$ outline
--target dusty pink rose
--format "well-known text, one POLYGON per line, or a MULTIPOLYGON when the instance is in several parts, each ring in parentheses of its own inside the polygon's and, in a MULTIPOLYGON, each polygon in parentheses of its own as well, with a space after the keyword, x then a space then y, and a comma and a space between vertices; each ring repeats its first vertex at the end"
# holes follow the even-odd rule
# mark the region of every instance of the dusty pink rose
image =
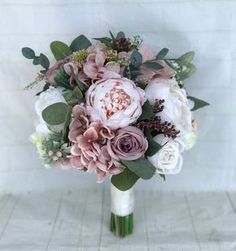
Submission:
POLYGON ((117 78, 113 79, 110 79, 98 81, 90 86, 86 94, 86 100, 87 108, 90 113, 92 121, 99 121, 114 130, 120 128, 126 127, 136 121, 142 112, 142 106, 146 100, 145 96, 145 92, 140 88, 135 85, 135 83, 128 79, 124 78, 117 78))
POLYGON ((109 141, 108 142, 108 151, 112 158, 119 160, 119 159, 124 160, 134 160, 139 158, 143 156, 146 151, 148 147, 148 143, 146 138, 144 136, 143 132, 139 129, 135 127, 131 126, 129 126, 118 130, 117 135, 116 137, 109 141))

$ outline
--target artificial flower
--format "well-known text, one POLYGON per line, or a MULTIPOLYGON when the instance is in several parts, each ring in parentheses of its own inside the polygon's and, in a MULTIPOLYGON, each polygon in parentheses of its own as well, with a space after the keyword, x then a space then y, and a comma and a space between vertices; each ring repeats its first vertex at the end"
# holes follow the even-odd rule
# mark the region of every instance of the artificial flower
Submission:
POLYGON ((46 80, 46 82, 47 82, 53 85, 55 82, 54 78, 55 78, 57 70, 65 64, 69 62, 70 61, 70 57, 65 57, 65 58, 56 62, 56 64, 55 64, 50 68, 48 70, 45 76, 46 80))
POLYGON ((149 83, 145 89, 146 96, 151 103, 154 104, 156 100, 164 100, 164 108, 162 112, 157 115, 161 117, 162 121, 163 120, 175 125, 176 129, 180 131, 179 136, 184 135, 192 130, 192 115, 187 97, 186 92, 183 88, 180 88, 175 80, 166 80, 162 79, 160 80, 154 80, 149 83))
POLYGON ((69 138, 72 144, 71 150, 70 163, 72 168, 81 170, 85 168, 89 172, 93 171, 97 174, 98 178, 98 182, 102 182, 105 178, 107 173, 116 174, 120 173, 122 171, 121 164, 116 160, 111 158, 111 157, 107 150, 107 140, 111 140, 115 135, 113 131, 110 128, 103 125, 99 122, 94 122, 90 123, 88 113, 86 109, 83 106, 77 105, 72 109, 73 118, 70 125, 69 138))
POLYGON ((146 138, 141 130, 133 126, 128 126, 126 127, 118 130, 116 136, 108 142, 108 151, 111 156, 115 159, 122 160, 134 160, 144 156, 144 154, 146 151, 148 147, 148 143, 146 138))
POLYGON ((157 173, 163 174, 166 175, 171 174, 175 174, 179 173, 182 167, 183 161, 183 159, 181 153, 183 151, 183 147, 180 142, 176 141, 178 140, 169 139, 163 135, 161 133, 152 139, 163 146, 162 147, 157 153, 150 157, 148 157, 148 160, 156 167, 157 173))
MULTIPOLYGON (((53 104, 62 102, 65 103, 66 103, 66 101, 63 96, 62 93, 62 88, 58 88, 50 87, 49 89, 40 94, 39 98, 36 102, 35 105, 35 109, 38 116, 40 122, 40 126, 45 128, 46 124, 42 117, 42 113, 45 108, 53 104)), ((62 123, 62 124, 49 127, 54 131, 58 131, 58 132, 62 131, 64 127, 64 123, 62 123)))
POLYGON ((86 94, 86 101, 87 109, 89 110, 92 121, 101 121, 105 125, 112 129, 116 129, 125 127, 135 122, 142 113, 142 106, 146 100, 145 96, 145 92, 140 88, 135 85, 131 80, 124 78, 117 78, 113 79, 108 79, 98 81, 90 86, 86 94))

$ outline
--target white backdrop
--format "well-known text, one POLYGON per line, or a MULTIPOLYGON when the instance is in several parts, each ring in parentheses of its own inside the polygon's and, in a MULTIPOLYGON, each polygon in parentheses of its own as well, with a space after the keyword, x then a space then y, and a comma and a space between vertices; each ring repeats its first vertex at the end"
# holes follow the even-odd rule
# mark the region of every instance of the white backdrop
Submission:
POLYGON ((210 107, 196 113, 199 123, 199 139, 196 147, 186 154, 183 170, 179 175, 168 177, 166 182, 162 182, 159 177, 154 177, 151 182, 138 182, 138 188, 163 190, 167 189, 184 190, 188 189, 197 190, 220 190, 236 188, 236 147, 235 143, 236 101, 236 2, 227 0, 128 0, 35 0, 0 0, 0 133, 0 191, 11 191, 42 190, 50 188, 67 187, 73 188, 98 186, 95 181, 95 175, 90 175, 78 172, 68 172, 56 170, 45 170, 38 159, 34 146, 30 144, 28 137, 33 132, 34 110, 34 91, 23 91, 23 87, 32 81, 39 69, 33 65, 21 55, 21 48, 25 46, 32 47, 38 53, 43 52, 52 59, 52 55, 49 49, 49 43, 54 40, 60 40, 69 43, 73 38, 82 33, 90 38, 106 35, 109 29, 115 32, 122 30, 128 35, 141 34, 147 44, 157 51, 164 47, 169 47, 172 56, 178 56, 189 50, 196 50, 196 62, 198 69, 197 74, 189 80, 186 85, 192 96, 202 98, 211 103, 210 107))

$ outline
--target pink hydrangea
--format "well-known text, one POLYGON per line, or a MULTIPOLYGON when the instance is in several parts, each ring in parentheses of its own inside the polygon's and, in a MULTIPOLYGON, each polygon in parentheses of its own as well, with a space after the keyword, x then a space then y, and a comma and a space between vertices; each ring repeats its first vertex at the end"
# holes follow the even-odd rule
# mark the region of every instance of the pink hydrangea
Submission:
POLYGON ((121 164, 117 160, 112 158, 108 152, 107 147, 107 140, 111 140, 115 135, 113 131, 108 127, 105 126, 98 122, 90 123, 88 115, 86 109, 83 107, 78 105, 73 108, 73 119, 70 125, 69 138, 72 143, 70 160, 70 164, 72 168, 83 170, 84 169, 90 172, 95 172, 98 178, 98 182, 103 182, 105 178, 107 173, 114 174, 118 174, 123 171, 121 164))

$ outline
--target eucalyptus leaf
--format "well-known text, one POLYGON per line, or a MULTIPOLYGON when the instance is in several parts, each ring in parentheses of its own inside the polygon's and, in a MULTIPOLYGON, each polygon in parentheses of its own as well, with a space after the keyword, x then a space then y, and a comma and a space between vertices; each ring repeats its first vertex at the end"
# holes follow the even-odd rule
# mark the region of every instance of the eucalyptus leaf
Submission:
POLYGON ((72 53, 72 51, 69 46, 64 43, 60 41, 53 41, 50 45, 51 50, 56 60, 64 59, 65 57, 71 55, 72 53))
POLYGON ((48 125, 53 125, 51 126, 58 125, 59 125, 65 122, 66 120, 69 109, 69 107, 66 103, 60 102, 56 103, 55 103, 45 108, 42 112, 42 116, 44 120, 48 125))
POLYGON ((64 141, 65 142, 69 142, 68 134, 69 132, 69 127, 72 117, 71 118, 72 108, 68 106, 67 114, 66 115, 64 127, 62 133, 62 138, 64 141))
POLYGON ((84 102, 84 97, 82 92, 78 86, 76 87, 75 87, 72 93, 73 93, 73 97, 77 99, 78 101, 78 103, 84 102))
POLYGON ((150 119, 154 116, 153 109, 153 108, 149 101, 147 100, 142 107, 142 113, 140 117, 139 116, 138 121, 140 121, 150 119))
POLYGON ((82 49, 87 49, 90 45, 91 47, 91 43, 88 38, 87 38, 83 35, 81 35, 79 36, 73 40, 70 46, 71 49, 74 53, 74 51, 78 51, 82 49))
POLYGON ((25 58, 29 59, 33 59, 35 57, 35 53, 32 49, 28 47, 24 47, 23 49, 22 47, 22 53, 25 58))
POLYGON ((194 58, 195 54, 195 52, 193 51, 192 51, 185 53, 185 54, 178 58, 178 62, 180 62, 182 64, 187 64, 191 63, 194 58))
POLYGON ((168 48, 164 48, 156 55, 156 59, 159 60, 163 59, 167 54, 168 54, 169 50, 168 48))
POLYGON ((125 38, 125 33, 121 31, 117 33, 116 40, 118 40, 122 38, 125 38))
POLYGON ((134 70, 131 66, 130 73, 130 79, 135 80, 138 76, 142 75, 142 74, 138 68, 138 71, 135 67, 134 70))
POLYGON ((182 70, 177 73, 176 78, 179 81, 183 80, 190 77, 191 76, 195 73, 197 69, 196 69, 195 65, 191 64, 186 65, 182 66, 182 70))
POLYGON ((166 180, 166 176, 164 174, 160 174, 159 172, 159 176, 165 181, 166 180))
POLYGON ((113 175, 111 179, 111 183, 118 189, 122 191, 126 191, 130 189, 137 181, 139 178, 136 174, 132 172, 127 168, 125 168, 123 172, 117 175, 113 175))
POLYGON ((40 73, 45 74, 46 74, 47 70, 45 68, 44 70, 40 70, 40 73))
POLYGON ((39 62, 42 67, 47 70, 49 68, 50 64, 50 63, 47 57, 42 53, 40 53, 39 60, 39 62))
POLYGON ((100 38, 94 38, 95 40, 100 41, 100 42, 105 44, 107 47, 112 48, 112 39, 108 37, 104 37, 100 38))
POLYGON ((54 80, 58 87, 59 86, 66 88, 64 89, 68 89, 72 90, 73 89, 70 84, 69 80, 66 74, 63 69, 60 69, 56 71, 56 76, 55 74, 54 80))
POLYGON ((135 67, 139 67, 142 63, 142 55, 136 50, 134 50, 131 55, 131 64, 135 67))
POLYGON ((162 65, 156 62, 152 61, 147 61, 142 64, 148 68, 156 70, 160 70, 160 69, 164 68, 162 65))
POLYGON ((179 63, 175 60, 172 60, 164 59, 165 63, 170 67, 176 71, 180 68, 180 67, 179 63))
POLYGON ((158 152, 162 147, 163 146, 159 144, 154 140, 152 135, 151 134, 150 129, 146 128, 145 131, 145 136, 147 137, 148 143, 148 148, 146 152, 147 157, 148 156, 152 156, 158 152))
POLYGON ((35 65, 39 65, 40 63, 40 57, 39 56, 35 56, 33 60, 33 64, 35 65))
POLYGON ((139 177, 143 179, 149 179, 155 174, 156 170, 156 168, 145 158, 140 158, 136 160, 127 161, 129 160, 122 160, 122 162, 121 163, 125 165, 128 169, 134 173, 139 177))
POLYGON ((84 98, 83 94, 79 88, 78 86, 76 87, 72 90, 68 90, 64 92, 63 91, 63 96, 68 104, 72 106, 73 106, 77 104, 81 103, 85 101, 84 98))
POLYGON ((200 99, 190 96, 186 97, 194 102, 194 107, 190 110, 193 111, 194 111, 209 105, 210 104, 200 99))
POLYGON ((36 96, 38 96, 42 93, 48 89, 49 89, 50 85, 49 83, 46 83, 43 88, 43 90, 37 93, 36 96))

